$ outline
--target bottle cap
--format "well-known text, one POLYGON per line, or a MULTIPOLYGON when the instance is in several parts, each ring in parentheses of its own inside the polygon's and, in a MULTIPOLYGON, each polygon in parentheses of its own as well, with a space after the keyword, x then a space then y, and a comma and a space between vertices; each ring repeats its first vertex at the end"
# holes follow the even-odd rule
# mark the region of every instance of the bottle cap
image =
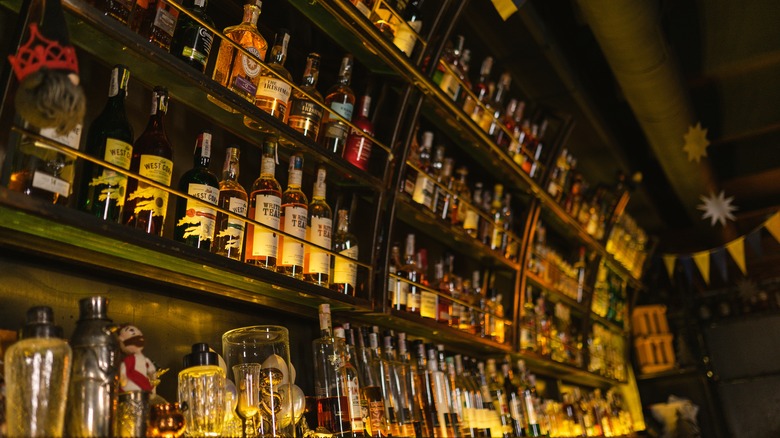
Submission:
POLYGON ((63 332, 61 327, 54 325, 53 311, 51 307, 45 306, 35 306, 27 310, 25 323, 21 331, 20 339, 35 338, 63 338, 63 332))
POLYGON ((183 361, 183 368, 187 368, 196 366, 215 365, 219 365, 219 361, 217 353, 210 350, 207 343, 196 343, 192 345, 192 352, 184 356, 183 361))
POLYGON ((92 296, 94 297, 89 297, 79 300, 79 320, 98 319, 108 319, 107 316, 108 298, 100 296, 92 296))

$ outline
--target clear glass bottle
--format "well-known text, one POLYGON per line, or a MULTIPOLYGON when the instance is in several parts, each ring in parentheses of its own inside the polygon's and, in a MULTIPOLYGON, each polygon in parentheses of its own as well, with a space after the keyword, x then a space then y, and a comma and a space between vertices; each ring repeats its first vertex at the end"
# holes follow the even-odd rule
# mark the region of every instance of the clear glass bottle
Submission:
POLYGON ((310 96, 315 97, 314 101, 307 97, 302 93, 298 91, 294 91, 291 99, 288 119, 287 124, 295 130, 300 132, 305 136, 313 140, 317 139, 321 121, 323 116, 322 96, 316 88, 319 75, 320 59, 320 55, 316 53, 310 53, 307 57, 305 70, 300 88, 310 96))
POLYGON ((434 133, 427 131, 422 134, 422 140, 420 145, 418 166, 420 170, 417 174, 412 195, 412 199, 416 202, 426 207, 433 211, 433 197, 436 186, 433 180, 428 174, 431 170, 431 158, 433 138, 434 133))
POLYGON ((301 240, 294 240, 280 235, 278 240, 277 271, 296 278, 303 279, 304 252, 304 242, 308 221, 308 199, 301 189, 303 159, 303 155, 295 153, 290 158, 287 189, 283 192, 282 197, 280 223, 280 230, 299 238, 301 240))
MULTIPOLYGON (((221 40, 213 75, 214 80, 250 102, 254 102, 262 67, 258 62, 240 52, 231 44, 221 40)), ((262 0, 250 0, 245 3, 242 22, 237 25, 225 28, 223 34, 260 60, 265 60, 268 44, 257 28, 257 21, 261 12, 262 0)), ((209 99, 226 109, 230 108, 209 95, 209 99)))
MULTIPOLYGON (((403 282, 389 276, 388 281, 388 295, 390 298, 390 306, 397 310, 405 311, 407 299, 408 287, 402 286, 403 282)), ((388 264, 388 272, 391 274, 401 275, 400 245, 398 243, 394 243, 391 248, 390 260, 388 264)))
MULTIPOLYGON (((86 143, 86 153, 128 170, 132 157, 133 129, 127 118, 125 103, 130 75, 128 68, 122 65, 117 65, 112 68, 107 104, 102 111, 93 122, 88 131, 86 143)), ((84 211, 108 221, 119 222, 124 204, 127 181, 127 176, 85 160, 82 176, 82 186, 80 192, 82 199, 79 205, 84 211)))
POLYGON ((364 326, 359 338, 360 344, 360 355, 359 368, 361 379, 361 393, 366 402, 369 420, 366 424, 367 435, 376 438, 387 437, 389 433, 385 400, 382 393, 383 377, 378 371, 374 364, 372 357, 373 348, 377 348, 378 344, 377 333, 368 333, 364 326))
MULTIPOLYGON (((332 242, 332 211, 326 200, 326 176, 327 172, 324 166, 320 165, 317 169, 311 202, 308 208, 308 225, 306 233, 306 241, 320 247, 330 249, 332 242)), ((304 280, 325 287, 329 286, 331 255, 313 246, 306 245, 304 256, 304 280)))
MULTIPOLYGON (((353 68, 353 60, 352 55, 348 54, 343 57, 339 71, 337 82, 327 91, 325 99, 325 105, 346 120, 351 121, 356 97, 350 86, 351 77, 353 68)), ((350 127, 331 115, 330 111, 325 111, 322 117, 322 126, 320 130, 320 144, 325 148, 335 154, 341 156, 350 130, 350 127)))
MULTIPOLYGON (((277 119, 284 121, 287 114, 287 110, 292 90, 291 84, 293 78, 284 66, 286 60, 290 34, 286 29, 280 29, 276 34, 274 42, 267 65, 270 69, 274 71, 278 76, 268 71, 261 71, 255 96, 255 105, 259 108, 277 119)), ((254 119, 244 116, 244 124, 254 129, 263 129, 254 119)))
MULTIPOLYGON (((218 206, 245 218, 247 214, 248 194, 242 185, 238 182, 240 150, 239 146, 234 144, 226 148, 226 156, 223 168, 222 179, 219 183, 219 195, 218 206)), ((211 252, 237 260, 241 260, 246 226, 246 222, 231 217, 218 211, 216 218, 215 229, 211 252)))
POLYGON ((418 271, 415 256, 415 234, 407 234, 403 265, 402 265, 399 271, 399 275, 410 282, 399 281, 399 294, 406 294, 406 311, 420 316, 421 306, 421 294, 417 285, 420 281, 420 272, 418 271))
POLYGON ((280 223, 281 197, 281 187, 275 177, 277 142, 275 137, 269 136, 264 140, 260 175, 253 184, 249 198, 249 217, 262 224, 267 225, 267 228, 257 227, 251 224, 247 225, 247 235, 246 248, 244 256, 245 262, 268 269, 275 270, 277 262, 277 249, 278 245, 277 234, 273 231, 279 229, 280 223))
POLYGON ((471 196, 471 192, 466 181, 468 171, 465 166, 461 166, 456 171, 457 178, 453 178, 453 183, 452 190, 454 194, 454 197, 450 205, 450 222, 456 226, 463 226, 464 223, 470 209, 471 196))
POLYGON ((217 205, 219 198, 219 179, 208 169, 212 147, 212 134, 208 131, 203 131, 197 136, 194 154, 194 167, 182 175, 179 183, 178 190, 203 200, 205 202, 198 202, 182 198, 177 198, 176 219, 176 225, 174 231, 174 240, 208 251, 210 250, 215 229, 216 211, 209 205, 217 205))
POLYGON ((343 357, 344 379, 345 393, 347 394, 349 405, 349 418, 351 429, 350 437, 363 437, 365 432, 365 427, 363 413, 363 409, 365 405, 360 392, 359 375, 357 368, 352 363, 351 351, 347 337, 346 330, 342 327, 334 327, 333 332, 337 349, 343 349, 339 352, 343 357))
POLYGON ((5 396, 5 431, 9 436, 44 437, 62 437, 63 433, 67 391, 69 386, 72 362, 72 351, 66 340, 62 339, 62 329, 54 324, 53 312, 50 307, 38 306, 28 309, 26 316, 26 321, 20 333, 20 339, 6 350, 4 358, 5 396))
MULTIPOLYGON (((183 13, 177 20, 176 28, 172 39, 170 53, 198 71, 204 72, 212 46, 214 37, 213 33, 183 13)), ((182 6, 190 11, 194 15, 206 23, 213 27, 214 23, 207 13, 207 0, 184 0, 182 6)))
POLYGON ((217 353, 209 350, 208 344, 202 343, 192 344, 191 352, 183 357, 183 368, 178 375, 178 402, 182 404, 186 403, 187 408, 184 412, 186 427, 186 431, 189 436, 208 437, 215 437, 220 436, 225 416, 226 379, 225 372, 219 365, 219 358, 217 353))
POLYGON ((369 111, 371 103, 371 97, 367 95, 363 95, 360 100, 358 107, 359 109, 357 118, 352 122, 358 129, 351 129, 347 139, 343 153, 343 157, 350 163, 362 170, 367 170, 372 148, 373 142, 363 134, 367 134, 373 137, 375 134, 373 125, 369 118, 369 111))
POLYGON ((169 51, 178 20, 179 11, 171 5, 172 0, 136 0, 130 15, 129 27, 153 44, 167 51, 169 51))
POLYGON ((493 199, 490 212, 493 219, 493 223, 489 247, 494 250, 502 251, 502 245, 504 242, 505 230, 504 226, 507 218, 502 213, 503 185, 501 184, 496 184, 494 188, 493 199))
POLYGON ((328 304, 319 304, 320 337, 311 342, 314 353, 315 390, 317 402, 318 422, 317 432, 341 436, 351 436, 352 428, 350 412, 350 401, 346 385, 346 375, 344 365, 345 358, 343 354, 344 348, 344 340, 333 338, 330 308, 328 304))
POLYGON ((357 264, 353 262, 358 259, 359 251, 357 237, 349 231, 349 219, 347 210, 338 210, 337 215, 337 229, 333 239, 333 251, 339 253, 342 257, 334 257, 333 267, 332 268, 333 276, 330 287, 333 290, 350 295, 355 296, 357 289, 357 264))
MULTIPOLYGON (((170 186, 173 170, 173 149, 165 131, 164 119, 168 106, 168 92, 166 88, 158 86, 153 90, 151 114, 145 130, 134 144, 130 170, 166 186, 170 186)), ((136 179, 129 178, 127 188, 122 222, 131 227, 141 229, 150 234, 162 235, 169 195, 167 191, 140 182, 136 179)))
POLYGON ((439 430, 439 419, 436 410, 431 374, 427 364, 427 357, 425 345, 422 341, 417 340, 413 342, 413 350, 415 351, 416 363, 413 382, 414 389, 422 419, 422 436, 427 437, 436 437, 439 430))

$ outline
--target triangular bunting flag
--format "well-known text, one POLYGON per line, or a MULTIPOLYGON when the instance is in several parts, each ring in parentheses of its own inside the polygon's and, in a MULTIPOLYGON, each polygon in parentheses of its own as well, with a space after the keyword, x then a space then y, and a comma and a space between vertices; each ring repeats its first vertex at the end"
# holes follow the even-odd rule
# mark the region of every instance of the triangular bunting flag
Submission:
POLYGON ((716 249, 711 253, 712 261, 715 266, 715 268, 720 274, 722 280, 727 283, 728 281, 728 274, 726 256, 726 252, 725 248, 721 247, 716 249))
POLYGON ((780 213, 775 213, 765 224, 764 226, 777 241, 780 242, 780 213))
POLYGON ((749 233, 745 237, 745 239, 758 258, 761 258, 763 253, 761 241, 761 228, 759 228, 749 233))
POLYGON ((710 277, 710 255, 709 251, 703 251, 693 254, 693 259, 701 274, 705 282, 705 284, 709 285, 710 277))
POLYGON ((689 285, 693 285, 693 265, 692 258, 689 254, 684 256, 680 256, 678 257, 684 269, 685 275, 689 285))
POLYGON ((673 254, 666 254, 664 255, 663 256, 663 261, 666 268, 666 270, 670 280, 673 280, 674 270, 676 260, 676 256, 673 254))
POLYGON ((729 243, 725 246, 731 256, 743 274, 746 275, 745 253, 744 244, 744 237, 741 237, 729 243))
POLYGON ((492 2, 497 11, 503 20, 505 21, 513 14, 518 11, 518 6, 511 0, 492 0, 492 2))

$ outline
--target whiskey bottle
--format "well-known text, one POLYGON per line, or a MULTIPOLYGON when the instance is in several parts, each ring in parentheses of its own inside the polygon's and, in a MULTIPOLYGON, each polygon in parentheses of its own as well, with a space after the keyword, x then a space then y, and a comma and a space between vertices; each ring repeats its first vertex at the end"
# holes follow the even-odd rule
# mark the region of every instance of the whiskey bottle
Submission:
MULTIPOLYGON (((86 153, 128 170, 132 156, 133 129, 127 118, 124 106, 130 74, 126 66, 117 65, 112 68, 107 104, 90 127, 87 136, 86 153)), ((86 161, 83 170, 80 207, 85 211, 100 218, 114 222, 119 222, 124 202, 128 176, 86 161)))
POLYGON ((505 230, 504 226, 506 219, 502 212, 503 185, 497 183, 494 188, 493 199, 490 212, 493 219, 493 223, 490 241, 489 245, 492 250, 502 251, 502 245, 504 241, 505 230))
POLYGON ((474 190, 471 199, 471 205, 466 207, 466 211, 464 215, 463 227, 467 234, 475 239, 479 237, 477 233, 485 219, 480 217, 478 210, 482 201, 483 184, 480 182, 476 182, 474 190))
POLYGON ((344 366, 344 339, 337 340, 332 335, 332 328, 329 304, 320 304, 319 309, 319 316, 321 337, 311 342, 314 353, 315 389, 317 403, 318 421, 317 431, 331 435, 342 436, 351 436, 351 427, 349 408, 350 404, 346 386, 346 376, 344 366))
POLYGON ((132 30, 138 33, 152 44, 169 52, 176 26, 178 21, 179 11, 171 5, 171 0, 136 0, 130 15, 129 26, 132 30))
MULTIPOLYGON (((261 71, 255 96, 255 105, 259 108, 277 119, 284 121, 287 113, 287 109, 291 94, 292 88, 290 84, 292 80, 291 76, 284 66, 290 35, 286 29, 280 29, 276 35, 268 63, 269 68, 278 74, 278 77, 269 71, 261 71)), ((244 124, 254 129, 261 129, 257 122, 245 115, 244 124)))
POLYGON ((431 210, 433 209, 433 199, 435 188, 435 184, 433 180, 428 174, 431 170, 431 151, 433 139, 433 132, 427 131, 422 134, 422 142, 420 146, 418 166, 420 170, 417 174, 412 195, 412 199, 416 202, 426 207, 431 210))
MULTIPOLYGON (((388 279, 388 295, 390 298, 390 305, 393 309, 405 311, 407 299, 408 287, 404 287, 405 283, 394 278, 390 277, 388 279)), ((388 273, 399 275, 402 267, 400 259, 400 246, 398 243, 394 243, 391 249, 391 253, 390 260, 388 264, 388 273)))
MULTIPOLYGON (((351 121, 355 102, 355 95, 350 86, 351 77, 353 68, 353 62, 352 55, 348 54, 343 57, 339 71, 337 82, 328 90, 325 99, 325 105, 346 120, 351 121)), ((322 118, 321 137, 320 144, 328 150, 337 155, 341 156, 350 130, 349 126, 332 116, 329 111, 325 111, 322 118)))
POLYGON ((372 141, 363 134, 365 133, 372 137, 375 135, 373 125, 369 119, 369 112, 371 101, 371 97, 364 94, 359 102, 358 109, 359 107, 358 117, 352 122, 358 129, 351 128, 343 153, 343 157, 350 163, 362 170, 367 170, 369 160, 371 155, 372 141))
MULTIPOLYGON (((312 198, 308 208, 308 225, 306 233, 306 240, 311 243, 327 249, 331 248, 332 230, 332 211, 326 200, 326 169, 321 164, 317 169, 316 179, 314 184, 312 198)), ((304 256, 304 280, 319 285, 327 287, 329 283, 331 256, 317 247, 306 245, 304 256)))
POLYGON ((134 0, 105 0, 102 7, 105 14, 113 18, 126 25, 128 24, 128 21, 135 2, 134 0))
POLYGON ((316 88, 319 75, 320 55, 316 53, 310 53, 307 57, 303 78, 300 88, 310 96, 315 97, 314 101, 307 97, 302 93, 296 90, 293 94, 290 104, 289 114, 287 123, 291 127, 305 136, 313 140, 317 139, 319 129, 323 114, 322 101, 322 96, 316 88))
POLYGON ((303 155, 295 153, 290 157, 287 189, 282 193, 281 213, 280 222, 281 230, 300 239, 294 240, 280 235, 278 244, 277 267, 278 272, 300 279, 303 279, 304 251, 304 241, 306 234, 308 219, 308 200, 301 188, 303 160, 303 155))
MULTIPOLYGON (((239 145, 232 145, 226 149, 226 156, 223 168, 222 179, 219 183, 219 197, 218 206, 245 218, 247 212, 248 195, 246 191, 238 181, 240 150, 239 145)), ((218 211, 216 220, 215 231, 211 251, 217 254, 237 260, 241 260, 245 232, 246 222, 231 217, 218 211)))
POLYGON ((219 180, 208 168, 210 161, 212 146, 212 134, 208 131, 202 131, 197 138, 194 153, 194 167, 182 175, 178 188, 181 191, 203 200, 203 203, 182 198, 177 198, 176 219, 176 226, 174 232, 174 240, 208 251, 210 250, 215 228, 216 211, 207 204, 216 205, 219 199, 219 180))
POLYGON ((451 205, 453 197, 452 192, 454 181, 452 173, 454 162, 453 158, 444 158, 443 165, 437 179, 438 184, 435 189, 433 205, 435 209, 436 216, 443 221, 450 221, 451 205))
POLYGON ((417 285, 420 281, 420 272, 418 271, 415 256, 415 234, 407 234, 403 265, 399 271, 399 275, 409 281, 398 281, 399 294, 406 294, 406 311, 420 316, 421 304, 421 296, 420 291, 417 285))
POLYGON ((387 415, 385 401, 383 397, 381 386, 383 385, 383 375, 379 373, 378 367, 375 367, 374 350, 378 345, 377 333, 368 333, 367 330, 361 330, 361 336, 359 337, 360 347, 360 355, 359 368, 361 379, 361 395, 365 400, 368 407, 368 413, 369 421, 365 424, 367 435, 373 438, 380 438, 389 436, 389 427, 387 423, 387 415))
POLYGON ((277 235, 274 231, 280 228, 281 188, 275 177, 275 172, 277 141, 275 137, 269 136, 264 140, 261 164, 261 172, 259 177, 254 181, 249 198, 249 217, 268 227, 257 227, 251 224, 247 225, 247 240, 244 258, 247 263, 256 265, 268 269, 275 270, 277 262, 277 235))
POLYGON ((436 409, 436 402, 433 391, 432 376, 431 372, 428 368, 425 344, 419 340, 415 340, 412 348, 415 352, 416 358, 416 364, 414 372, 413 383, 414 390, 417 395, 417 400, 422 419, 422 436, 427 437, 433 437, 440 436, 439 425, 439 418, 436 409))
POLYGON ((393 42, 397 47, 409 57, 411 57, 417 42, 418 35, 422 29, 422 24, 420 7, 423 0, 408 0, 402 15, 404 22, 397 25, 397 30, 394 37, 393 42))
POLYGON ((356 295, 357 281, 357 265, 354 261, 358 259, 359 251, 357 239, 349 230, 348 210, 338 210, 337 215, 337 230, 333 239, 333 251, 341 255, 341 257, 334 257, 333 272, 330 288, 338 292, 354 296, 356 295))
POLYGON ((465 36, 459 35, 455 37, 455 42, 451 50, 447 51, 443 57, 443 61, 449 68, 449 70, 438 64, 433 76, 433 80, 444 92, 444 93, 454 101, 458 101, 460 97, 461 86, 458 80, 462 74, 460 66, 460 58, 462 53, 465 40, 465 36))
POLYGON ((511 134, 514 132, 515 126, 514 116, 519 104, 518 99, 510 99, 506 106, 503 116, 499 122, 505 129, 502 129, 501 126, 497 126, 495 140, 498 146, 503 149, 509 150, 513 139, 511 134))
MULTIPOLYGON (((261 67, 258 62, 238 51, 233 45, 226 41, 221 41, 213 74, 214 80, 250 102, 254 102, 261 71, 261 67)), ((228 38, 242 47, 261 61, 265 59, 268 46, 267 42, 257 29, 257 21, 261 12, 262 0, 248 0, 244 6, 243 18, 240 24, 225 28, 223 32, 228 38)), ((210 96, 209 100, 226 109, 230 108, 210 96)))
MULTIPOLYGON (((482 103, 486 103, 489 95, 489 87, 488 85, 493 64, 493 58, 489 56, 484 59, 480 69, 479 81, 473 85, 472 90, 481 104, 482 103)), ((479 123, 483 110, 481 106, 468 95, 464 102, 463 110, 474 122, 479 123)))
MULTIPOLYGON (((178 20, 171 44, 170 53, 180 59, 196 70, 204 73, 212 45, 214 37, 213 33, 183 13, 178 20)), ((213 27, 213 22, 206 12, 207 6, 207 0, 184 0, 182 6, 189 10, 194 15, 206 23, 213 27)))
MULTIPOLYGON (((169 98, 167 88, 156 86, 153 92, 151 113, 145 130, 134 144, 130 170, 166 186, 170 186, 173 168, 172 156, 173 150, 165 132, 164 123, 164 116, 167 111, 169 98)), ((169 195, 167 191, 154 187, 130 177, 128 181, 122 222, 132 227, 141 229, 150 234, 162 235, 164 220, 166 215, 169 195)))
POLYGON ((346 330, 342 327, 334 327, 333 332, 337 349, 342 350, 338 353, 343 356, 343 366, 345 392, 348 398, 348 409, 351 434, 341 435, 355 438, 364 438, 365 425, 363 415, 363 408, 365 404, 361 396, 359 378, 357 369, 352 362, 351 351, 347 337, 346 330))
POLYGON ((450 222, 454 225, 459 226, 463 226, 469 210, 469 204, 471 201, 471 194, 466 179, 468 172, 467 168, 465 166, 461 166, 456 170, 457 178, 453 178, 453 184, 452 189, 454 196, 450 204, 450 214, 449 212, 450 222))

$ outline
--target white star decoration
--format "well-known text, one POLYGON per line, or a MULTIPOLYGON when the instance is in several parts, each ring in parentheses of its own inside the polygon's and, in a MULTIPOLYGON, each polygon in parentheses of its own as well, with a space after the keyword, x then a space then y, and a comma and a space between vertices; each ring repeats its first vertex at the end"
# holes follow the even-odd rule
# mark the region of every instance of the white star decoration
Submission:
POLYGON ((754 281, 748 278, 741 278, 736 283, 738 294, 744 301, 749 301, 751 297, 752 297, 758 293, 758 287, 754 281))
POLYGON ((701 123, 698 123, 694 126, 690 126, 687 133, 684 136, 685 143, 683 149, 688 155, 689 161, 694 161, 698 163, 702 157, 706 157, 707 155, 706 149, 710 143, 706 137, 707 133, 707 129, 702 129, 701 123))
POLYGON ((702 218, 704 220, 708 218, 711 220, 711 226, 714 226, 717 221, 722 225, 725 226, 727 220, 735 220, 735 217, 732 213, 737 210, 736 206, 731 205, 734 198, 730 197, 726 198, 723 190, 717 196, 711 192, 709 197, 701 195, 700 199, 704 203, 697 206, 698 209, 704 211, 702 218))

